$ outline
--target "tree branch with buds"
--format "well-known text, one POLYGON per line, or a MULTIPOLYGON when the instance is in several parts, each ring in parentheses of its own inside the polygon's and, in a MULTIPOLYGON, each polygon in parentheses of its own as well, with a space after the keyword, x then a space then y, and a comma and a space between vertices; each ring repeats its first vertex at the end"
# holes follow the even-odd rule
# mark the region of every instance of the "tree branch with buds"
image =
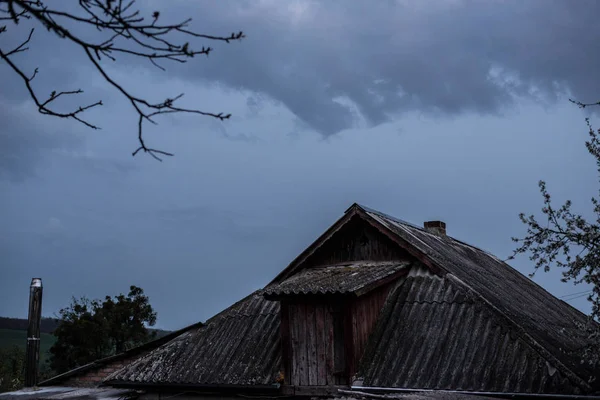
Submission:
MULTIPOLYGON (((588 298, 592 305, 592 311, 588 325, 579 327, 589 336, 590 343, 583 356, 587 363, 596 368, 600 368, 600 326, 597 322, 600 318, 600 196, 591 198, 593 219, 587 218, 572 211, 572 203, 569 199, 559 207, 555 207, 544 181, 539 181, 539 188, 543 198, 542 220, 533 215, 520 214, 520 219, 526 226, 526 236, 512 239, 518 245, 509 259, 521 254, 528 254, 530 260, 535 263, 531 278, 540 269, 547 272, 553 267, 561 269, 563 282, 571 281, 576 284, 585 283, 591 285, 588 298)), ((595 159, 599 180, 600 178, 600 129, 594 129, 589 118, 585 119, 588 131, 588 139, 585 143, 588 153, 595 159)), ((600 102, 585 103, 569 100, 581 108, 600 106, 600 102)))
MULTIPOLYGON (((35 21, 50 32, 82 49, 93 66, 103 79, 127 99, 138 116, 138 135, 139 147, 132 153, 133 157, 141 151, 160 161, 162 156, 172 156, 172 153, 148 147, 144 141, 143 132, 144 122, 156 124, 155 117, 163 114, 190 113, 224 120, 231 118, 230 114, 210 112, 180 107, 175 104, 184 94, 179 95, 156 102, 135 95, 122 84, 118 82, 107 72, 102 63, 104 58, 116 61, 121 54, 148 60, 156 68, 165 71, 164 62, 184 63, 196 56, 210 54, 214 49, 204 46, 194 47, 193 41, 202 40, 228 42, 239 41, 245 37, 242 31, 226 36, 214 36, 193 31, 189 27, 191 19, 171 24, 160 24, 160 11, 155 11, 148 17, 144 17, 135 7, 135 0, 78 0, 80 15, 48 7, 42 0, 0 0, 0 34, 4 33, 24 19, 35 21), (94 41, 83 39, 88 30, 96 30, 105 36, 102 41, 94 41), (67 29, 65 22, 76 25, 78 29, 67 29), (181 43, 175 41, 175 34, 185 39, 181 43)), ((83 93, 83 89, 53 91, 48 98, 41 97, 35 90, 32 82, 39 72, 38 68, 28 74, 20 68, 15 56, 28 50, 36 29, 31 29, 27 38, 18 46, 10 50, 0 49, 0 57, 21 79, 40 113, 61 118, 72 119, 92 129, 100 129, 100 127, 86 120, 83 115, 86 111, 104 105, 101 100, 65 111, 59 111, 54 102, 61 97, 74 96, 83 93)))

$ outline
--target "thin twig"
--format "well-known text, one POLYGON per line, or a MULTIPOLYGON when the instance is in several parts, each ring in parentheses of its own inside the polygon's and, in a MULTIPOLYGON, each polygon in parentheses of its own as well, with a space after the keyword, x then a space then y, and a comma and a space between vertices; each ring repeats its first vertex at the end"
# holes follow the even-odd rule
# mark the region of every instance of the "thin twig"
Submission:
MULTIPOLYGON (((119 53, 149 60, 152 65, 162 71, 167 70, 157 62, 163 60, 183 63, 197 55, 208 55, 214 50, 210 47, 202 46, 194 49, 189 42, 179 43, 172 42, 169 35, 179 33, 190 39, 203 39, 228 43, 245 38, 243 32, 233 33, 228 36, 217 36, 200 33, 189 29, 190 18, 174 24, 159 24, 160 15, 158 11, 153 12, 149 23, 134 6, 135 0, 125 1, 79 0, 80 9, 84 12, 83 16, 47 7, 42 0, 0 0, 0 14, 8 15, 0 18, 17 24, 21 17, 36 20, 49 31, 66 40, 83 50, 98 73, 112 86, 128 100, 138 115, 138 140, 140 145, 132 154, 142 151, 161 161, 160 156, 172 156, 172 153, 147 147, 143 137, 143 120, 156 124, 153 117, 164 114, 179 113, 190 113, 224 120, 230 118, 230 114, 208 112, 175 106, 174 103, 181 98, 182 94, 164 101, 156 103, 134 95, 110 76, 101 63, 103 56, 116 62, 119 53), (82 28, 92 28, 110 35, 99 42, 91 42, 78 34, 76 29, 67 29, 56 21, 55 17, 67 20, 82 28)), ((89 109, 101 105, 102 101, 79 107, 72 112, 62 113, 49 108, 49 105, 62 96, 82 94, 83 90, 53 91, 48 99, 41 101, 30 84, 38 72, 37 67, 29 78, 10 57, 16 54, 29 50, 28 46, 33 34, 32 29, 27 39, 12 51, 0 52, 0 57, 22 78, 29 93, 42 114, 74 119, 93 129, 100 129, 78 115, 89 109)), ((5 32, 7 28, 4 24, 0 29, 0 33, 5 32)))

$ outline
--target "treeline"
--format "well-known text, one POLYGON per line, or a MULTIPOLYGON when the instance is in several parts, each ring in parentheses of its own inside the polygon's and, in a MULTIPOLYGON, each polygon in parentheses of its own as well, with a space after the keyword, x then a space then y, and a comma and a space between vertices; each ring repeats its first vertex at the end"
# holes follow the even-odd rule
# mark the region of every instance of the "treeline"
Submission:
MULTIPOLYGON (((28 321, 25 319, 16 318, 0 317, 0 329, 23 330, 27 330, 28 326, 28 321)), ((53 334, 61 319, 43 317, 41 321, 40 328, 41 333, 53 334)), ((170 333, 171 331, 156 329, 149 328, 148 331, 156 333, 156 338, 162 337, 170 333)))
MULTIPOLYGON (((27 330, 28 326, 28 321, 27 319, 0 317, 0 329, 23 330, 27 330)), ((43 317, 41 321, 40 328, 41 333, 47 333, 52 334, 55 330, 59 323, 59 319, 53 318, 45 318, 43 317)))

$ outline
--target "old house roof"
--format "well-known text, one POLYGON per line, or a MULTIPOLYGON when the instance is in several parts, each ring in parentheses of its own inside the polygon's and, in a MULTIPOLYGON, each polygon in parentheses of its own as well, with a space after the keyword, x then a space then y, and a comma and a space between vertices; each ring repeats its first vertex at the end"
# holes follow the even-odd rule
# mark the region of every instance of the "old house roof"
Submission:
POLYGON ((468 287, 452 275, 441 276, 411 276, 401 281, 389 297, 363 360, 362 385, 372 387, 429 388, 485 392, 576 393, 579 388, 578 382, 561 373, 522 336, 518 328, 499 316, 468 287))
POLYGON ((351 262, 346 264, 306 269, 281 282, 267 286, 264 291, 265 295, 278 295, 319 294, 345 294, 350 293, 361 294, 369 290, 384 279, 394 276, 403 271, 407 272, 410 267, 410 262, 351 262))
POLYGON ((105 381, 114 384, 125 384, 129 383, 146 384, 192 385, 199 386, 207 385, 272 386, 275 382, 280 369, 280 333, 279 302, 266 301, 259 290, 209 320, 202 326, 188 331, 108 377, 105 381))
POLYGON ((346 214, 289 265, 262 291, 257 291, 211 319, 204 326, 187 331, 109 377, 106 383, 260 386, 274 385, 281 367, 279 302, 269 300, 264 297, 294 294, 356 293, 393 275, 395 279, 360 363, 356 386, 364 387, 462 390, 491 392, 566 393, 587 393, 597 390, 598 383, 587 383, 595 373, 582 364, 578 353, 588 342, 576 324, 586 322, 586 316, 566 303, 558 299, 493 255, 445 235, 433 234, 421 228, 359 205, 353 205, 346 214), (343 265, 306 266, 305 261, 331 238, 343 230, 345 224, 358 218, 411 255, 412 262, 359 262, 343 265))
POLYGON ((115 355, 105 357, 52 377, 39 383, 38 386, 54 386, 61 384, 70 379, 84 374, 90 371, 99 369, 111 363, 121 360, 125 360, 133 358, 138 355, 147 352, 164 344, 179 336, 186 331, 202 326, 203 322, 198 322, 181 329, 169 333, 163 336, 115 355))
POLYGON ((480 302, 506 320, 513 330, 517 334, 552 364, 576 381, 586 382, 595 372, 587 370, 582 362, 579 351, 589 343, 584 332, 577 327, 578 323, 586 324, 587 316, 565 302, 560 300, 501 260, 482 250, 447 236, 439 236, 412 225, 366 207, 356 206, 371 218, 414 249, 431 260, 446 272, 452 275, 475 294, 480 302))

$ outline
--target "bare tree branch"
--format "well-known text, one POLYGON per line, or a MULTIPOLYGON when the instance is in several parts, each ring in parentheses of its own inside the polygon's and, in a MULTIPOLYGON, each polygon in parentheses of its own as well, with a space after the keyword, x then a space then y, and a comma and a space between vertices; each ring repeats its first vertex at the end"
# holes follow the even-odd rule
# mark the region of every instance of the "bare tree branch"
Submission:
POLYGON ((74 91, 52 92, 49 97, 49 98, 44 101, 40 101, 31 85, 31 81, 36 77, 38 70, 36 69, 30 78, 8 57, 18 52, 27 50, 25 46, 31 38, 34 30, 32 29, 27 39, 16 48, 6 53, 0 50, 0 57, 22 78, 31 97, 37 106, 40 113, 47 115, 55 116, 63 118, 70 118, 76 120, 93 129, 98 129, 98 127, 88 122, 80 117, 79 114, 91 108, 102 105, 101 101, 81 107, 81 106, 72 112, 61 113, 47 107, 55 100, 64 95, 72 95, 82 93, 83 91, 79 89, 74 91))
MULTIPOLYGON (((152 65, 162 71, 167 70, 157 62, 161 60, 183 63, 198 55, 209 55, 213 49, 204 46, 193 48, 190 44, 190 40, 201 39, 228 43, 245 38, 243 32, 233 33, 228 36, 217 36, 200 33, 189 29, 190 19, 171 24, 159 24, 160 14, 157 10, 153 12, 148 22, 134 6, 136 0, 79 0, 78 4, 83 16, 57 9, 48 8, 42 0, 0 0, 0 21, 8 21, 16 25, 21 17, 35 20, 48 30, 83 50, 98 73, 123 96, 128 99, 138 116, 138 140, 140 145, 132 154, 142 151, 159 160, 159 155, 172 157, 172 153, 147 147, 143 138, 143 122, 148 121, 155 124, 154 116, 170 113, 191 113, 224 120, 230 118, 230 114, 206 112, 201 110, 178 107, 174 105, 181 95, 157 103, 135 95, 120 84, 102 66, 102 56, 114 61, 123 54, 149 60, 152 65), (91 28, 107 35, 102 41, 96 42, 85 39, 83 33, 91 28), (74 24, 77 28, 70 30, 56 20, 60 18, 74 24), (188 40, 182 43, 176 42, 171 38, 174 34, 181 34, 188 40)), ((31 97, 42 114, 73 119, 93 129, 100 128, 84 119, 79 115, 92 107, 103 105, 101 100, 69 112, 60 112, 49 108, 52 102, 63 96, 81 94, 83 90, 54 91, 48 99, 41 101, 31 84, 38 72, 37 67, 30 77, 22 71, 12 58, 16 54, 29 50, 28 43, 32 40, 33 28, 28 37, 17 47, 9 51, 0 50, 0 56, 23 81, 31 97)), ((9 29, 3 24, 0 28, 0 34, 9 29)))
POLYGON ((569 99, 570 102, 582 108, 584 108, 590 106, 600 106, 600 101, 597 102, 585 103, 571 99, 569 99))

